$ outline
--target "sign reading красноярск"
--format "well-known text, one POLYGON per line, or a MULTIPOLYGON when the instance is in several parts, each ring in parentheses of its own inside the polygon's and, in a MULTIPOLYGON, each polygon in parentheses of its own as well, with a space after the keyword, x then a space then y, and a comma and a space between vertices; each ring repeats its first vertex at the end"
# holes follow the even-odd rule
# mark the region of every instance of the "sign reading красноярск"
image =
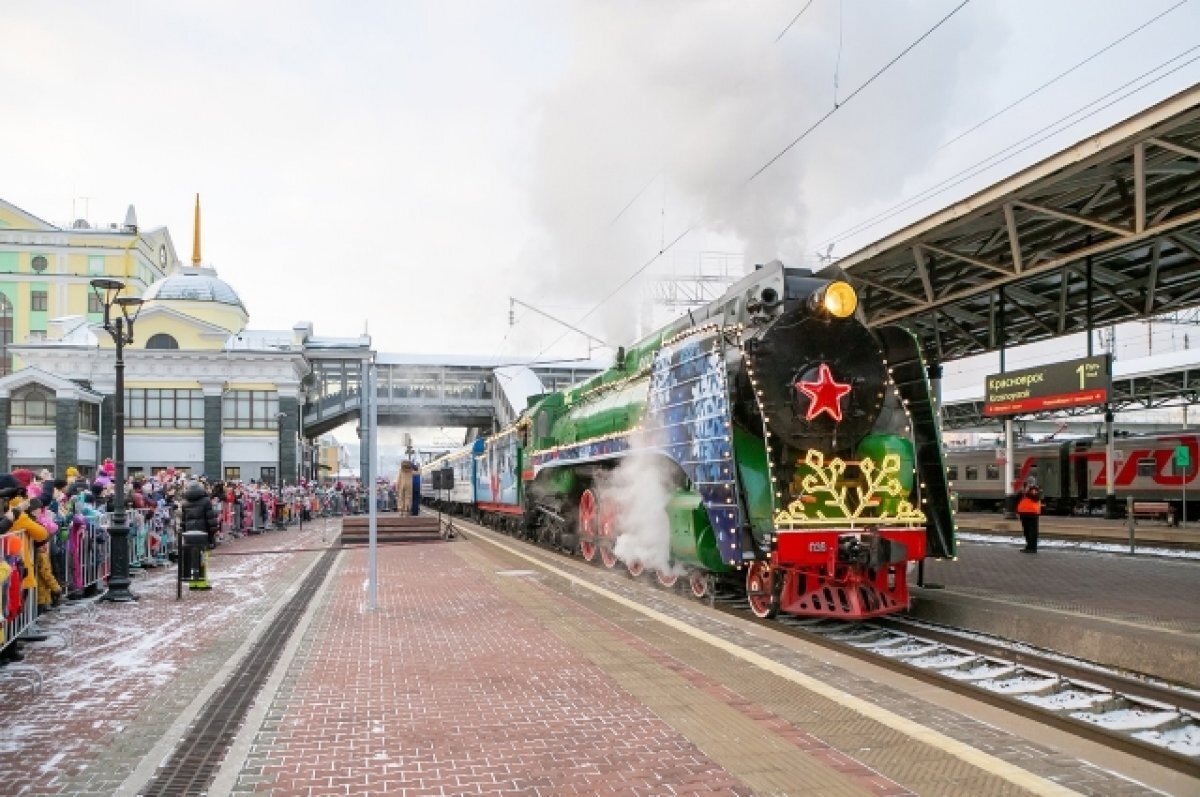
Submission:
POLYGON ((984 416, 1003 416, 1040 411, 1048 411, 1078 406, 1099 405, 1107 402, 1111 391, 1111 376, 1110 355, 1105 354, 1068 362, 1049 364, 1032 368, 987 376, 985 382, 985 398, 983 412, 984 416))

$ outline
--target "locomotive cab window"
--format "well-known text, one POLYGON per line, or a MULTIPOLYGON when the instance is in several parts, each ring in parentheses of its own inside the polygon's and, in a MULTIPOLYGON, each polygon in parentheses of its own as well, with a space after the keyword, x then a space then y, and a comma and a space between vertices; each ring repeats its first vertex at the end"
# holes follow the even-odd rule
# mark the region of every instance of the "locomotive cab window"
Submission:
POLYGON ((965 468, 965 480, 978 480, 978 466, 974 465, 967 465, 965 468))
POLYGON ((1137 462, 1137 477, 1153 477, 1156 472, 1156 459, 1152 458, 1140 458, 1137 462))

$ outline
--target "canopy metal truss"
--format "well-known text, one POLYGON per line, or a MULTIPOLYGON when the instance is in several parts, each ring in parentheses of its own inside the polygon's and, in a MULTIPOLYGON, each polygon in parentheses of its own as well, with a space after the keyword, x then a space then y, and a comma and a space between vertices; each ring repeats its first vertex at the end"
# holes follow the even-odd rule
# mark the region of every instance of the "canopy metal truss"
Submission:
MULTIPOLYGON (((900 324, 914 331, 931 360, 945 361, 1200 306, 1200 86, 1195 86, 1119 124, 837 262, 859 292, 866 321, 871 325, 900 324)), ((1158 402, 1157 382, 1148 380, 1118 388, 1122 401, 1143 406, 1158 402)), ((1197 399, 1185 373, 1173 395, 1197 399)))

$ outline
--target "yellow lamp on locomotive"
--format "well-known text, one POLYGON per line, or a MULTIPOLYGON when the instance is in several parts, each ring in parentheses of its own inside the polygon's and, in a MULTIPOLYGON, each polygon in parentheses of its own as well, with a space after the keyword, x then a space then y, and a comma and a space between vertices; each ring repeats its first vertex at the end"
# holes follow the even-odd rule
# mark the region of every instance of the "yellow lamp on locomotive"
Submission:
POLYGON ((812 301, 814 308, 836 318, 846 318, 852 315, 857 308, 858 301, 856 292, 850 284, 844 281, 838 280, 830 283, 820 290, 813 294, 812 301))

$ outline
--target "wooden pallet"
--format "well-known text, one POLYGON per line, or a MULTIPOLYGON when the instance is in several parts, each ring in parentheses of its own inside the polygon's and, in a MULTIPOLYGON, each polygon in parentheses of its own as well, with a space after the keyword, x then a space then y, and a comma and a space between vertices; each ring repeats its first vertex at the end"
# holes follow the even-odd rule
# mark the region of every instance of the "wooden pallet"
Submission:
MULTIPOLYGON (((437 516, 431 515, 410 516, 393 514, 379 514, 376 521, 377 543, 382 544, 423 540, 442 539, 442 533, 437 516)), ((345 516, 342 521, 341 544, 346 545, 369 544, 369 516, 365 515, 345 516)))

